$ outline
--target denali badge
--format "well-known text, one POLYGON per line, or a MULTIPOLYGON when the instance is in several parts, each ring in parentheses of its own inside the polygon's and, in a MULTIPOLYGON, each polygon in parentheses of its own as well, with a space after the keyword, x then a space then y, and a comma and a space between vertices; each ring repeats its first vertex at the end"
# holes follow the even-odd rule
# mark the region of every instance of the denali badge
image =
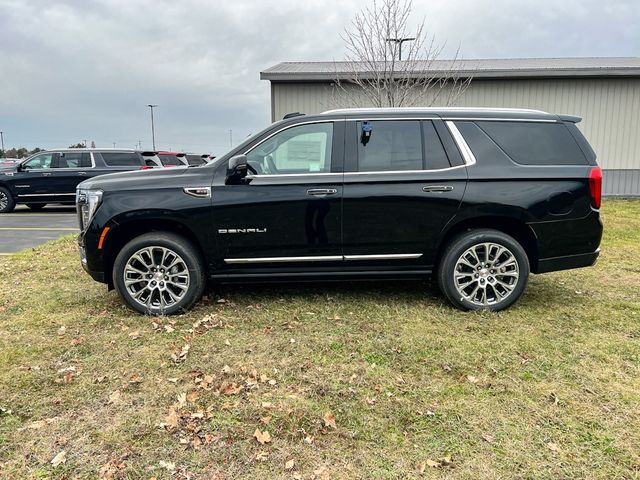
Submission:
POLYGON ((220 234, 230 234, 251 233, 266 233, 268 229, 264 228, 235 228, 233 229, 219 229, 218 232, 220 234))

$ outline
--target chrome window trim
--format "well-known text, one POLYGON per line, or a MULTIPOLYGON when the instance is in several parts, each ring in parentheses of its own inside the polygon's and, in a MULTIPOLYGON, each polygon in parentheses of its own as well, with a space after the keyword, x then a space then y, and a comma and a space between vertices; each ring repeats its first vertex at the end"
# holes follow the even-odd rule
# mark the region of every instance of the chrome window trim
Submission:
POLYGON ((290 174, 268 174, 248 175, 244 178, 249 179, 266 179, 288 177, 296 177, 319 176, 342 176, 344 173, 334 172, 328 172, 324 173, 320 172, 308 172, 310 173, 290 174))
POLYGON ((303 125, 311 124, 324 123, 332 123, 336 121, 344 121, 344 119, 319 119, 317 120, 312 120, 304 122, 301 122, 285 126, 277 130, 269 135, 263 139, 258 143, 254 145, 244 152, 243 155, 246 155, 258 147, 277 134, 283 131, 303 125))
POLYGON ((66 151, 59 152, 53 152, 58 154, 63 153, 65 154, 70 153, 88 153, 90 157, 91 163, 91 167, 67 167, 61 168, 53 167, 48 170, 59 171, 67 171, 71 170, 76 171, 82 171, 91 169, 95 168, 95 162, 93 152, 81 151, 82 152, 66 151))
POLYGON ((476 164, 476 159, 473 153, 462 135, 453 121, 449 120, 445 122, 453 138, 461 152, 463 157, 465 161, 465 166, 471 166, 476 164))
POLYGON ((262 257, 240 258, 225 258, 224 262, 228 264, 274 263, 308 262, 331 261, 386 260, 392 260, 415 259, 422 257, 423 253, 414 253, 410 254, 384 254, 362 255, 340 255, 318 256, 303 256, 281 257, 262 257))

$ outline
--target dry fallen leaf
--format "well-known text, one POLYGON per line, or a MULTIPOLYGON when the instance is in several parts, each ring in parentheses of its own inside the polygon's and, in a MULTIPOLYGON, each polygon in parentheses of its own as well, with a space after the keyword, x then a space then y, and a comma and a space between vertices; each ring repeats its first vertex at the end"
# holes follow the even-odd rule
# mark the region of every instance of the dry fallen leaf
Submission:
POLYGON ((185 344, 180 350, 171 355, 172 360, 176 363, 181 363, 185 361, 190 349, 190 345, 189 344, 185 344))
POLYGON ((196 403, 199 397, 199 393, 195 390, 186 395, 186 400, 191 403, 196 403))
POLYGON ((265 461, 268 457, 268 453, 264 451, 258 451, 255 456, 255 459, 259 461, 265 461))
POLYGON ((256 429, 253 436, 254 436, 259 443, 264 445, 265 444, 271 442, 271 436, 269 432, 265 430, 263 433, 259 428, 256 428, 256 429))
POLYGON ((469 375, 466 377, 469 382, 474 383, 474 384, 478 382, 478 380, 475 376, 469 375))
POLYGON ((264 424, 266 425, 269 424, 272 418, 272 416, 264 416, 266 417, 261 417, 260 421, 264 424))
POLYGON ((171 408, 169 413, 166 418, 164 422, 159 425, 164 428, 170 431, 178 427, 179 422, 179 418, 177 410, 175 408, 171 408))
POLYGON ((131 384, 139 384, 142 382, 142 378, 138 373, 134 374, 130 377, 129 382, 131 384))
POLYGON ((550 450, 554 452, 558 452, 560 449, 557 444, 550 442, 546 444, 549 449, 550 450))
POLYGON ((115 390, 117 391, 112 392, 109 396, 108 404, 115 404, 119 402, 121 397, 121 393, 119 390, 115 390))
POLYGON ((222 369, 222 373, 226 375, 230 374, 231 373, 231 369, 228 365, 224 365, 222 369))
POLYGON ((483 440, 489 443, 493 443, 495 439, 494 438, 492 435, 488 434, 483 434, 481 437, 483 440))
POLYGON ((323 418, 325 426, 330 427, 337 429, 336 421, 334 415, 330 412, 326 412, 323 418))
POLYGON ((139 330, 135 330, 137 331, 130 332, 128 335, 132 340, 136 340, 136 339, 140 338, 141 335, 139 330))
POLYGON ((225 395, 235 395, 242 391, 244 387, 241 385, 237 385, 236 383, 225 381, 223 381, 219 389, 220 393, 224 394, 225 395))
POLYGON ((176 466, 175 463, 166 461, 161 461, 160 460, 159 465, 161 468, 165 468, 167 471, 171 472, 175 471, 176 466))
POLYGON ((285 468, 286 470, 290 470, 293 469, 295 463, 293 459, 289 459, 285 464, 285 468))
POLYGON ((432 468, 437 468, 441 466, 441 463, 439 462, 434 461, 430 459, 427 459, 425 463, 426 463, 426 465, 432 468))
POLYGON ((62 325, 64 326, 59 327, 59 329, 57 331, 57 335, 60 336, 64 336, 66 332, 66 326, 62 325))
POLYGON ((56 467, 66 462, 66 451, 62 450, 64 451, 59 452, 50 462, 53 467, 56 467))

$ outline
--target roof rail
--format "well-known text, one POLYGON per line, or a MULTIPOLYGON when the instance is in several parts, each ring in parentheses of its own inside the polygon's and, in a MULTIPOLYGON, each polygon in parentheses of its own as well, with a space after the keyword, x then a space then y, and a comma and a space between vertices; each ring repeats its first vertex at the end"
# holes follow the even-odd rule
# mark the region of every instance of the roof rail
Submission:
POLYGON ((283 116, 283 120, 300 116, 304 116, 306 114, 299 112, 290 112, 292 113, 288 113, 283 116))
POLYGON ((322 112, 321 114, 336 114, 354 112, 372 112, 370 113, 378 112, 382 113, 387 112, 399 112, 403 111, 412 112, 424 111, 429 112, 429 111, 452 112, 475 111, 482 112, 502 112, 525 113, 550 114, 547 112, 533 109, 497 107, 493 108, 487 107, 369 107, 367 108, 347 108, 330 110, 322 112))

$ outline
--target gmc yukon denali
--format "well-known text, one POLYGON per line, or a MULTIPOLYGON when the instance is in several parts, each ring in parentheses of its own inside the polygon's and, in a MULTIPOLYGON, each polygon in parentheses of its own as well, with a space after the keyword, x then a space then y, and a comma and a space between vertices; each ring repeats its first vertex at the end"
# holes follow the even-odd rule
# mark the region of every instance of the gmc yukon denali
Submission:
POLYGON ((96 280, 116 289, 124 303, 140 313, 169 315, 189 309, 199 300, 208 282, 252 282, 336 279, 434 278, 450 303, 463 310, 502 310, 512 305, 523 294, 529 274, 591 266, 596 262, 603 229, 599 215, 602 176, 595 154, 577 127, 580 117, 516 109, 391 108, 335 110, 312 116, 297 115, 275 123, 211 163, 197 168, 180 168, 113 174, 87 180, 78 185, 76 201, 80 226, 79 246, 83 268, 96 280))

